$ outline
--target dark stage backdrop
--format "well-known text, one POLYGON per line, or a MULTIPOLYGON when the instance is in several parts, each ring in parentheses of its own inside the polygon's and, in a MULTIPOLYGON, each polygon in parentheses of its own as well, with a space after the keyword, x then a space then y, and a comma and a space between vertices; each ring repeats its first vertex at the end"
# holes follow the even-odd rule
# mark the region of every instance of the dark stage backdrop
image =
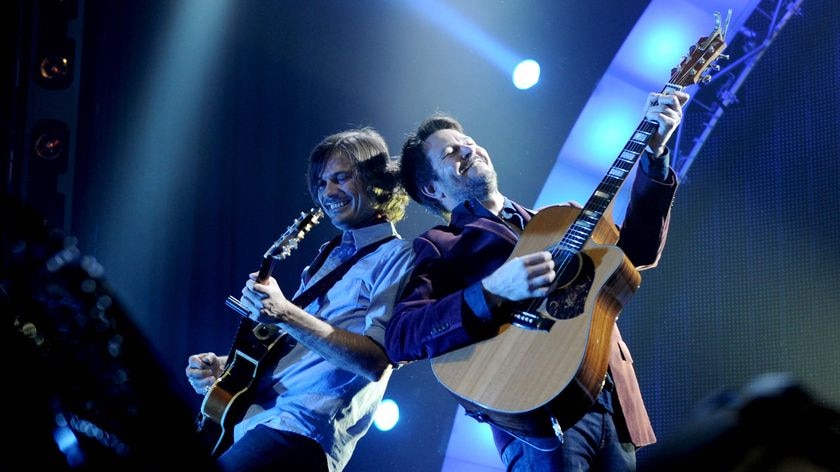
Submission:
MULTIPOLYGON (((840 319, 837 308, 840 298, 840 222, 840 111, 840 55, 840 29, 838 3, 805 0, 801 15, 790 21, 746 81, 735 104, 727 110, 678 190, 666 250, 658 268, 643 273, 642 287, 618 321, 633 353, 644 395, 660 439, 667 439, 683 428, 705 403, 725 393, 737 393, 759 374, 787 372, 825 406, 836 408, 840 403, 840 319)), ((780 435, 808 434, 778 422, 780 435)), ((658 451, 656 446, 643 451, 641 458, 658 451)))

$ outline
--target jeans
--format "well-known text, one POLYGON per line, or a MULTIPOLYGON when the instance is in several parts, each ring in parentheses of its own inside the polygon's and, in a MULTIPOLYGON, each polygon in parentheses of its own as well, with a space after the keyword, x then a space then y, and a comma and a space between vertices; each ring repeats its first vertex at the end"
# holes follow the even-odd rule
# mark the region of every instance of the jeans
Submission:
POLYGON ((326 455, 320 445, 313 439, 294 433, 277 430, 264 426, 258 426, 248 432, 219 457, 218 461, 219 471, 247 471, 252 472, 271 471, 275 472, 288 471, 328 471, 326 455))
POLYGON ((604 389, 599 400, 587 414, 572 427, 564 432, 564 443, 553 451, 541 451, 532 447, 517 439, 510 441, 503 445, 505 441, 499 441, 501 435, 509 435, 494 428, 497 443, 503 447, 499 452, 508 472, 559 472, 600 471, 611 472, 615 471, 626 472, 636 471, 635 446, 629 442, 621 442, 613 417, 611 391, 604 389))

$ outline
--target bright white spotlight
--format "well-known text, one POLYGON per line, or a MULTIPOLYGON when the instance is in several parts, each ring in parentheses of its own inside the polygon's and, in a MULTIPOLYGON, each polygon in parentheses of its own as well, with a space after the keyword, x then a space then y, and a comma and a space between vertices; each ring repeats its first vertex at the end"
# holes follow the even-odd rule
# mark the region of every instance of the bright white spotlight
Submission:
POLYGON ((532 88, 539 80, 540 72, 540 65, 535 61, 527 58, 519 63, 514 70, 512 77, 514 85, 521 90, 532 88))
POLYGON ((384 399, 380 404, 377 409, 374 416, 374 425, 381 431, 388 431, 392 429, 399 420, 399 409, 397 403, 390 399, 384 399))

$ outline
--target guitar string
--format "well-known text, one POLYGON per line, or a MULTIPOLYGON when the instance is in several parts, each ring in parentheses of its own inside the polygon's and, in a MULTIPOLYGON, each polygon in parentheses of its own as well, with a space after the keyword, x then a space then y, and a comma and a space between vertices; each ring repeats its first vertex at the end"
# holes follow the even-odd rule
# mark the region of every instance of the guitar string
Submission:
MULTIPOLYGON (((595 192, 559 242, 550 246, 550 252, 556 265, 554 270, 556 277, 563 273, 574 256, 576 256, 595 229, 603 213, 638 159, 654 132, 658 124, 645 118, 637 127, 633 137, 640 133, 646 136, 644 142, 639 142, 631 138, 613 163, 604 179, 600 182, 595 192), (587 221, 586 227, 581 229, 578 224, 590 214, 595 217, 593 221, 587 221), (622 177, 614 177, 609 172, 616 168, 622 171, 622 177), (633 155, 631 162, 621 158, 628 151, 633 155), (583 239, 579 241, 572 240, 576 231, 580 233, 576 236, 583 239), (620 164, 630 162, 627 169, 623 168, 620 164), (594 198, 599 192, 607 196, 594 198), (604 205, 599 205, 597 201, 602 201, 604 205), (596 207, 596 211, 592 211, 592 207, 596 207), (562 252, 563 257, 558 259, 562 252)), ((660 93, 664 93, 673 85, 677 86, 679 91, 686 86, 692 75, 688 73, 694 68, 679 67, 671 76, 669 81, 660 93)), ((543 302, 543 298, 534 298, 528 305, 527 312, 534 313, 543 302)), ((692 66, 702 66, 708 47, 693 62, 692 66)), ((697 70, 694 74, 702 72, 707 66, 697 70)), ((707 44, 712 45, 713 41, 709 40, 707 44)), ((718 35, 714 33, 708 39, 718 35)))

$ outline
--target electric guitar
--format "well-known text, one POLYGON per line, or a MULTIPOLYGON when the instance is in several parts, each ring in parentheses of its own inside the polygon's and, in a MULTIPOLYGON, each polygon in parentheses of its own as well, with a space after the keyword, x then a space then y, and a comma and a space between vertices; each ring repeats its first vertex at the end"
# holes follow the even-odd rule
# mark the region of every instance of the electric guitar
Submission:
MULTIPOLYGON (((296 345, 295 341, 276 325, 256 322, 250 319, 248 311, 235 297, 229 295, 225 304, 242 316, 225 368, 220 376, 204 395, 198 422, 198 430, 214 439, 211 454, 215 458, 229 448, 233 441, 233 428, 243 418, 252 398, 254 384, 266 368, 270 368, 296 345)), ((258 283, 264 283, 269 279, 275 262, 286 258, 302 239, 323 217, 322 209, 312 209, 307 213, 302 213, 266 251, 257 278, 258 283)))
MULTIPOLYGON (((618 232, 609 215, 610 204, 657 129, 657 122, 643 119, 597 188, 582 209, 557 205, 542 209, 528 223, 510 258, 544 250, 552 253, 557 277, 547 296, 513 304, 508 319, 494 337, 433 358, 430 363, 438 381, 456 397, 470 415, 481 421, 488 422, 541 449, 552 450, 562 441, 562 431, 572 426, 591 408, 603 386, 607 372, 613 327, 621 310, 640 285, 641 276, 617 245, 618 232)), ((721 55, 726 46, 724 39, 730 16, 722 28, 720 14, 715 12, 716 26, 709 36, 700 38, 672 74, 662 93, 672 93, 705 79, 704 73, 721 55)))

